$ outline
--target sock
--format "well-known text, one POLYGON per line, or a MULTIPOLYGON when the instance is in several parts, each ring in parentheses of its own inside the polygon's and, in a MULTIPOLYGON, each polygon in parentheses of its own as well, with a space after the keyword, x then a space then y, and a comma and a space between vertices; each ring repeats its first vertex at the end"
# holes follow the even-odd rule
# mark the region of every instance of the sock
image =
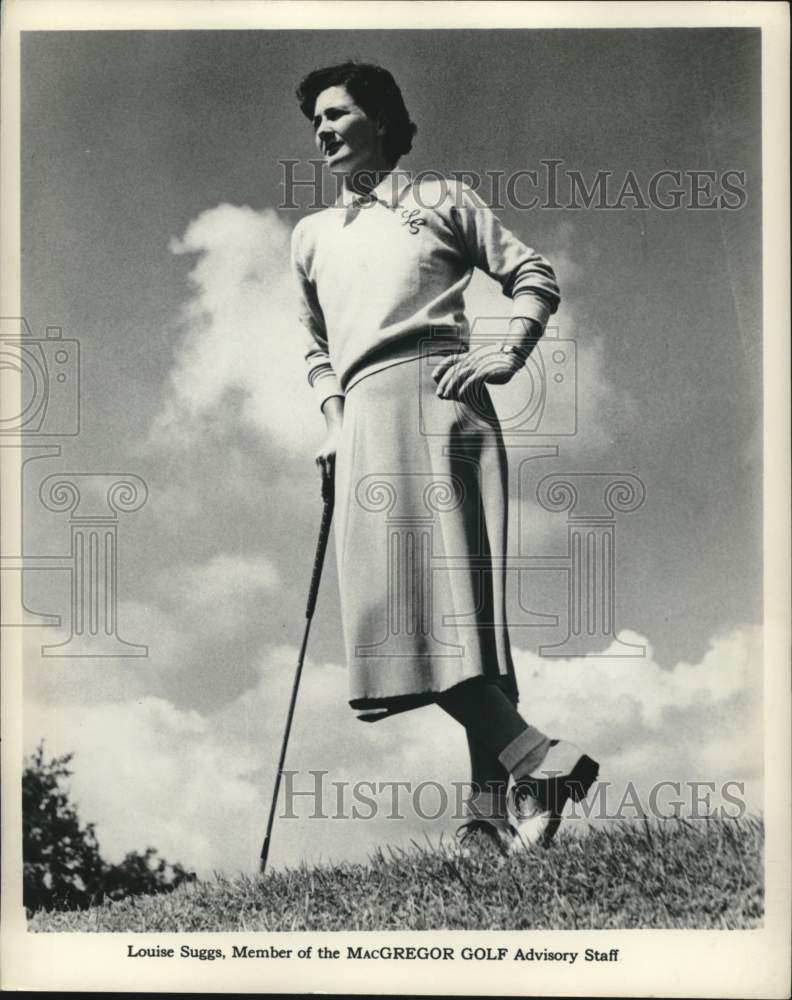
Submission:
POLYGON ((496 684, 486 682, 482 679, 476 679, 459 684, 436 696, 435 700, 444 710, 465 727, 469 736, 497 756, 527 725, 509 698, 496 684))
POLYGON ((460 684, 436 696, 437 703, 465 727, 470 741, 474 741, 494 754, 501 766, 517 780, 526 777, 542 763, 551 744, 550 738, 526 722, 506 694, 495 684, 476 679, 460 684))
POLYGON ((527 777, 541 765, 551 745, 550 739, 544 734, 533 726, 527 725, 525 729, 507 745, 499 755, 498 759, 517 781, 527 777))
POLYGON ((466 734, 470 760, 471 783, 474 789, 485 791, 501 796, 505 795, 509 777, 509 773, 500 762, 495 752, 473 737, 470 731, 466 730, 466 734))

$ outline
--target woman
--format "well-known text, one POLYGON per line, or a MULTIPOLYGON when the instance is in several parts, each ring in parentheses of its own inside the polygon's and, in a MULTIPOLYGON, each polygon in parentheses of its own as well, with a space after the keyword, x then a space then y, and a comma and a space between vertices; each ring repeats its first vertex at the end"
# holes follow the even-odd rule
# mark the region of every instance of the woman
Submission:
POLYGON ((350 674, 350 703, 367 722, 433 702, 465 726, 470 751, 472 792, 461 839, 492 842, 505 852, 552 838, 567 797, 582 798, 596 777, 598 765, 570 743, 550 739, 520 716, 505 616, 505 579, 507 480, 506 451, 486 383, 504 384, 523 366, 560 299, 550 263, 501 226, 494 214, 464 185, 444 178, 415 181, 395 168, 416 133, 392 74, 373 65, 346 63, 309 73, 296 91, 301 109, 314 125, 315 141, 341 188, 336 205, 300 220, 293 233, 292 262, 299 288, 308 378, 327 423, 327 437, 316 457, 326 482, 334 481, 336 541, 344 638, 350 674), (462 295, 476 266, 495 278, 512 301, 512 318, 502 342, 471 348, 462 295))

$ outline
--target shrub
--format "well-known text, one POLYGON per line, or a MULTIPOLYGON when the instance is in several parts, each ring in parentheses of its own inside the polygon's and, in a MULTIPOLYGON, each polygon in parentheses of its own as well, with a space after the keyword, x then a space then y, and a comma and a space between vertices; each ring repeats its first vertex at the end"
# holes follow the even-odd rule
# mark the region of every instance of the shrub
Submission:
POLYGON ((109 864, 101 856, 93 822, 82 827, 75 805, 70 801, 64 782, 74 773, 67 768, 74 754, 45 760, 43 740, 32 756, 25 760, 22 782, 23 842, 23 902, 28 911, 49 910, 84 909, 95 903, 122 899, 128 896, 169 892, 183 882, 195 881, 196 875, 178 863, 170 864, 157 856, 156 848, 148 847, 144 854, 129 852, 120 864, 109 864))

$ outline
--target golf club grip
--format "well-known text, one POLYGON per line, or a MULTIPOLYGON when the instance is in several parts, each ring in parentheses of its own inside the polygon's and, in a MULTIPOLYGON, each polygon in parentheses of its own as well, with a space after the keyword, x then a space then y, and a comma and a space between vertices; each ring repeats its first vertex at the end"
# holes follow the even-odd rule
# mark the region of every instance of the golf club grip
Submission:
POLYGON ((325 498, 320 529, 306 609, 306 618, 311 619, 315 609, 326 549, 328 541, 333 512, 334 500, 332 493, 325 498))

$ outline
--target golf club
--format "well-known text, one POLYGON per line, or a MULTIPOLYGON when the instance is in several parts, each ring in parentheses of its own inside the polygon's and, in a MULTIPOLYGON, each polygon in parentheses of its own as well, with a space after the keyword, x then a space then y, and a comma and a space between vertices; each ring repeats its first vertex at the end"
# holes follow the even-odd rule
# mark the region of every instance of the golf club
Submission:
POLYGON ((332 479, 323 475, 322 486, 323 509, 306 610, 306 622, 291 694, 283 739, 265 836, 260 855, 260 873, 264 874, 266 867, 272 831, 287 748, 311 623, 316 603, 333 512, 334 496, 332 479))

